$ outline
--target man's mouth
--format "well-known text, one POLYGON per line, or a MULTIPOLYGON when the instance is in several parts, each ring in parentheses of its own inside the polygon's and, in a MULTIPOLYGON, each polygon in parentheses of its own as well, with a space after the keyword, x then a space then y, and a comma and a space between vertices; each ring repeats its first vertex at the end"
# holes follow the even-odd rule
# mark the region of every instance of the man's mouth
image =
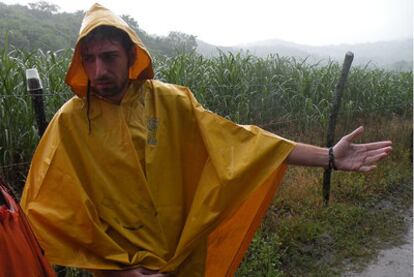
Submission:
POLYGON ((96 87, 99 88, 104 88, 113 86, 113 83, 110 81, 100 81, 96 83, 96 87))

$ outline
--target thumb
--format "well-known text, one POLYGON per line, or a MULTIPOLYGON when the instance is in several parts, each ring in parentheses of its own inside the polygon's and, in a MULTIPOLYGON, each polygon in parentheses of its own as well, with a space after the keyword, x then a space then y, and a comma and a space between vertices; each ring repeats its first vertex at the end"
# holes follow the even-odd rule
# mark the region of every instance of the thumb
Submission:
POLYGON ((351 142, 355 140, 361 136, 362 135, 364 131, 364 127, 362 126, 359 127, 349 134, 344 137, 347 141, 351 142))

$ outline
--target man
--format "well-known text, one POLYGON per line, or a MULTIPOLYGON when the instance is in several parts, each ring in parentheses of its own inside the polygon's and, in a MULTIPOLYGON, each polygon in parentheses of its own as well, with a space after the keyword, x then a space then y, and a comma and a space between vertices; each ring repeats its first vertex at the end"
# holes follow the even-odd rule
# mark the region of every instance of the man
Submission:
POLYGON ((22 198, 22 204, 51 263, 91 269, 97 274, 116 276, 163 276, 168 273, 177 276, 230 276, 235 272, 288 164, 329 167, 335 167, 341 170, 368 171, 391 151, 391 142, 387 141, 361 145, 351 143, 364 129, 359 128, 344 138, 332 149, 328 149, 292 142, 253 126, 240 126, 203 109, 187 88, 154 81, 150 56, 135 33, 121 19, 99 4, 95 4, 85 15, 73 58, 65 80, 76 95, 59 110, 51 122, 35 153, 22 198))

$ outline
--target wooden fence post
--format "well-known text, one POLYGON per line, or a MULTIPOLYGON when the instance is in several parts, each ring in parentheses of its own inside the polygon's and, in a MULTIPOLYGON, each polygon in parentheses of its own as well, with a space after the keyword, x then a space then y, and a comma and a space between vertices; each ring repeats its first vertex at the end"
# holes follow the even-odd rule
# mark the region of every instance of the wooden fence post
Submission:
MULTIPOLYGON (((353 60, 354 54, 351 52, 347 52, 344 61, 341 74, 338 82, 335 89, 335 93, 332 105, 331 115, 330 113, 327 135, 327 147, 333 146, 334 142, 334 136, 336 121, 340 106, 342 95, 347 78, 353 60)), ((331 169, 325 169, 324 173, 323 186, 323 200, 324 206, 327 206, 329 202, 330 190, 331 169)))

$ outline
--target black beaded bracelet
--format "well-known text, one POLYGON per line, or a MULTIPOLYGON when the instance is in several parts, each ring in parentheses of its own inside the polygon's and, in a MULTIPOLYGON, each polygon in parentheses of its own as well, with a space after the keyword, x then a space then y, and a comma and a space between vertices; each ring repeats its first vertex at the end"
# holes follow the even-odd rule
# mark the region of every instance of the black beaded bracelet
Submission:
POLYGON ((329 162, 328 166, 330 170, 331 169, 337 170, 337 168, 335 164, 335 159, 333 151, 333 147, 330 147, 328 151, 329 155, 329 162))

